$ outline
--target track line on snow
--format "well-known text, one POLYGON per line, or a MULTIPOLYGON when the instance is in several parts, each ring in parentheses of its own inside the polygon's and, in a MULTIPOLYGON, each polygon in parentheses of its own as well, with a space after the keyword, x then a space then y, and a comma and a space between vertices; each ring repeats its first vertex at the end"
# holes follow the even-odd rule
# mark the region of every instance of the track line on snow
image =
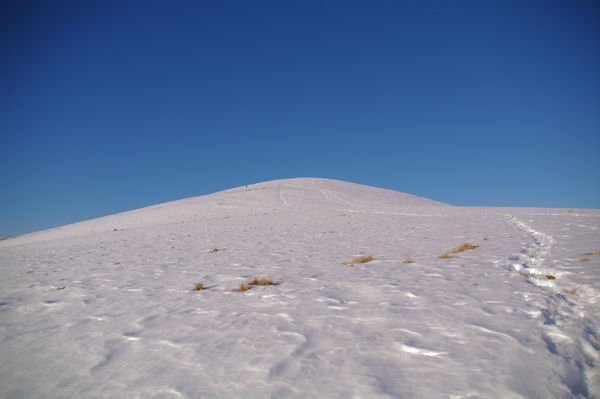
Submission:
POLYGON ((285 207, 286 207, 289 205, 285 198, 285 196, 282 189, 288 185, 284 184, 279 186, 279 199, 281 204, 285 207))
POLYGON ((566 331, 571 331, 581 325, 581 321, 574 317, 576 305, 559 292, 555 282, 555 278, 551 271, 544 269, 545 260, 550 258, 551 249, 555 242, 552 236, 543 232, 536 230, 526 223, 510 215, 505 215, 506 221, 531 237, 532 242, 522 249, 520 253, 509 258, 514 262, 512 268, 522 274, 534 285, 540 288, 548 290, 549 294, 544 305, 540 304, 540 311, 544 318, 540 337, 549 352, 561 359, 563 364, 562 381, 574 397, 590 398, 589 381, 595 379, 596 371, 592 372, 590 367, 585 366, 586 362, 582 340, 573 340, 566 331))
MULTIPOLYGON (((518 271, 522 268, 528 269, 533 274, 540 274, 547 275, 548 273, 540 269, 546 258, 550 255, 552 246, 555 241, 553 237, 545 233, 536 230, 524 222, 517 219, 513 216, 509 215, 505 215, 508 222, 527 234, 532 238, 532 243, 528 245, 517 255, 511 257, 510 259, 519 263, 513 263, 514 269, 518 271)), ((548 284, 537 284, 545 286, 548 284)))

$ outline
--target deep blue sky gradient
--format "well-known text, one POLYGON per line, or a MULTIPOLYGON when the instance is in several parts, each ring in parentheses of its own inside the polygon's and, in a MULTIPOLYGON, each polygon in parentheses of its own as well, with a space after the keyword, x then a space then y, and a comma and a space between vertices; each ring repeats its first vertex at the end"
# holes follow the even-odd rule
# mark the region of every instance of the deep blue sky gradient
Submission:
POLYGON ((579 0, 417 1, 147 1, 14 1, 0 4, 0 136, 0 236, 20 234, 150 205, 272 179, 292 177, 326 177, 393 189, 459 205, 600 208, 600 2, 579 0))

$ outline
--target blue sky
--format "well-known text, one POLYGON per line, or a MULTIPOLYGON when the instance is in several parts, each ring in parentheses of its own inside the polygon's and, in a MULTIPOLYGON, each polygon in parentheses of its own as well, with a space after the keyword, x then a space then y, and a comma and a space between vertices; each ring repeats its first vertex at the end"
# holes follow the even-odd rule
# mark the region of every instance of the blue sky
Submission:
POLYGON ((0 5, 0 38, 3 56, 0 65, 0 168, 0 236, 20 234, 246 184, 287 177, 327 177, 398 190, 458 205, 600 208, 600 3, 596 1, 549 0, 455 1, 227 1, 14 1, 0 5))

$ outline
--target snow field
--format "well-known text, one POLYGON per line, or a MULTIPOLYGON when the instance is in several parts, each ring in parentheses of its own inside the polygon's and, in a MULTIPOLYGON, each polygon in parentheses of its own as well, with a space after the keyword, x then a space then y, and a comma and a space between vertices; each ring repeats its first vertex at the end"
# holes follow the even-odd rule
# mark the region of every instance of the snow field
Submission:
POLYGON ((0 284, 0 356, 6 360, 0 367, 0 397, 136 397, 153 398, 266 397, 515 398, 550 397, 563 398, 598 397, 598 304, 600 255, 588 256, 588 262, 579 262, 585 252, 600 250, 599 212, 531 209, 457 208, 390 191, 322 179, 293 179, 243 187, 207 196, 170 203, 0 242, 0 264, 4 278, 0 284), (282 282, 276 286, 255 286, 243 293, 231 290, 255 277, 282 282), (442 260, 437 257, 467 242, 479 246, 442 260), (357 256, 373 255, 374 261, 349 265, 357 256), (192 291, 198 281, 206 288, 201 291, 192 291))

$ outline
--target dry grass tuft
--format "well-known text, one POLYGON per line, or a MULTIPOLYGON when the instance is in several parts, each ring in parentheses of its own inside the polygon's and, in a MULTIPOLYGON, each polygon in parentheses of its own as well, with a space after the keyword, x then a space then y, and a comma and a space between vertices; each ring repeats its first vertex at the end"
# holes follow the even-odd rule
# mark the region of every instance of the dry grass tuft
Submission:
POLYGON ((483 240, 486 241, 489 239, 487 237, 483 237, 483 240))
POLYGON ((239 288, 231 290, 234 292, 244 292, 249 290, 249 288, 245 283, 241 283, 239 288))
POLYGON ((204 289, 204 287, 202 283, 196 283, 193 289, 193 291, 200 291, 204 289))
POLYGON ((440 259, 448 259, 452 257, 452 256, 447 253, 445 253, 437 257, 440 259))
POLYGON ((269 280, 265 278, 263 278, 259 280, 258 279, 256 276, 254 279, 248 282, 249 287, 250 286, 255 285, 269 286, 267 285, 279 285, 282 283, 280 282, 274 282, 269 280))
POLYGON ((228 249, 226 248, 217 249, 219 248, 213 248, 213 249, 209 251, 209 253, 213 253, 221 251, 224 251, 228 249))
POLYGON ((355 258, 353 261, 353 263, 366 263, 370 262, 374 260, 373 256, 369 255, 365 256, 363 256, 355 258))
POLYGON ((34 273, 33 272, 32 270, 29 270, 25 273, 30 274, 34 273))
POLYGON ((577 293, 577 289, 576 288, 573 288, 569 289, 565 289, 564 292, 568 294, 575 295, 577 293))
POLYGON ((555 280, 556 278, 555 276, 551 275, 546 275, 545 277, 550 280, 555 280))
POLYGON ((410 264, 415 262, 411 259, 406 259, 406 260, 402 262, 405 264, 410 264))
POLYGON ((586 257, 579 259, 578 262, 588 262, 590 259, 586 257))
POLYGON ((450 251, 452 253, 459 253, 468 250, 475 249, 479 247, 478 245, 473 245, 469 243, 466 243, 450 251))
POLYGON ((520 273, 523 277, 528 278, 530 277, 530 273, 526 272, 522 272, 520 273))

